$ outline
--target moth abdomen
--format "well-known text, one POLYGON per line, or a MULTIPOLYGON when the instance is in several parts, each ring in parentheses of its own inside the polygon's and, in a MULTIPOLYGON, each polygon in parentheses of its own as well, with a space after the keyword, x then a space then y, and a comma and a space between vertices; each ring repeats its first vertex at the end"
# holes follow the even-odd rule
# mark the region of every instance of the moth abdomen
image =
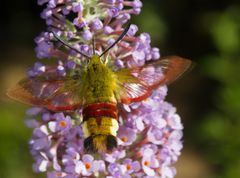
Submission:
POLYGON ((117 139, 116 137, 118 129, 119 128, 117 118, 118 120, 118 112, 117 107, 115 103, 106 102, 102 102, 100 103, 94 103, 90 104, 85 107, 84 108, 82 113, 83 115, 83 126, 84 134, 86 138, 84 142, 84 147, 86 151, 94 152, 98 151, 99 152, 111 152, 116 146, 117 148, 117 139))
POLYGON ((112 152, 117 146, 117 137, 116 137, 112 135, 104 135, 98 134, 100 135, 92 135, 88 137, 84 140, 84 148, 86 152, 112 152))

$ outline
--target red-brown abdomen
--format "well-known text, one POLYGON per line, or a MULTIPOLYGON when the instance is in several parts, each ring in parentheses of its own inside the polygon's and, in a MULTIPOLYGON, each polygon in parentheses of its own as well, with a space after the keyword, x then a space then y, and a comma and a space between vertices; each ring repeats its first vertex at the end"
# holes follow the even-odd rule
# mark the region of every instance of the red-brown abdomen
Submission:
POLYGON ((85 138, 86 138, 84 142, 84 147, 87 151, 91 151, 95 152, 97 151, 104 152, 108 151, 112 152, 113 148, 117 147, 117 139, 116 137, 119 126, 118 125, 118 112, 116 103, 106 102, 97 102, 99 103, 95 103, 89 104, 83 108, 82 115, 83 113, 83 129, 85 138))
POLYGON ((83 122, 87 121, 90 118, 96 118, 98 124, 102 124, 98 122, 100 122, 102 117, 109 117, 118 120, 118 112, 117 108, 116 103, 104 102, 98 102, 100 103, 96 103, 90 104, 84 107, 82 112, 83 116, 83 122))

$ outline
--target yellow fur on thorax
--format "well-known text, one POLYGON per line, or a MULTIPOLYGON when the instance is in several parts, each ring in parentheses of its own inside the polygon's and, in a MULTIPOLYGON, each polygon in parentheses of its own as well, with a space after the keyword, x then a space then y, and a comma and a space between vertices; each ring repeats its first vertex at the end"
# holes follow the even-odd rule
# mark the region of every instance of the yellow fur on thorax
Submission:
POLYGON ((116 100, 114 95, 114 91, 116 91, 117 84, 116 83, 116 77, 113 71, 103 63, 102 62, 99 56, 94 55, 91 59, 89 63, 86 67, 83 73, 82 80, 83 81, 81 87, 82 85, 81 92, 85 95, 83 96, 84 104, 87 104, 99 102, 112 102, 116 103, 116 100))

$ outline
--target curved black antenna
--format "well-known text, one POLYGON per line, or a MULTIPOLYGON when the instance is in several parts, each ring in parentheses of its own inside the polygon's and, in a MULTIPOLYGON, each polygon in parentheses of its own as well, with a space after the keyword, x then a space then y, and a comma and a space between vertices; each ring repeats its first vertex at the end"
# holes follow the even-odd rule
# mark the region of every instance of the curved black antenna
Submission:
POLYGON ((54 37, 60 42, 64 45, 73 50, 87 58, 92 58, 87 55, 83 53, 77 49, 73 47, 66 42, 58 36, 55 32, 51 31, 52 34, 53 32, 54 37))
POLYGON ((129 23, 122 33, 112 45, 111 45, 105 50, 104 51, 99 57, 103 56, 104 54, 114 46, 125 36, 129 29, 131 25, 130 23, 129 23))

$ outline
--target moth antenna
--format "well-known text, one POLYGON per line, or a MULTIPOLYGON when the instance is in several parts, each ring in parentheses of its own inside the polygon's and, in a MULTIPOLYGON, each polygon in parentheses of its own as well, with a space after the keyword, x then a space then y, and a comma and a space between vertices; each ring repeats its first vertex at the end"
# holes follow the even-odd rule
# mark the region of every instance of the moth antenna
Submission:
POLYGON ((123 40, 121 39, 125 36, 129 29, 131 25, 130 23, 129 23, 122 33, 113 44, 109 46, 106 50, 105 49, 99 57, 101 57, 102 56, 114 46, 121 40, 123 40))
POLYGON ((88 58, 92 58, 87 55, 83 53, 77 49, 73 47, 65 41, 58 36, 55 32, 51 31, 52 34, 53 32, 54 37, 60 42, 64 45, 73 50, 85 57, 88 58))

